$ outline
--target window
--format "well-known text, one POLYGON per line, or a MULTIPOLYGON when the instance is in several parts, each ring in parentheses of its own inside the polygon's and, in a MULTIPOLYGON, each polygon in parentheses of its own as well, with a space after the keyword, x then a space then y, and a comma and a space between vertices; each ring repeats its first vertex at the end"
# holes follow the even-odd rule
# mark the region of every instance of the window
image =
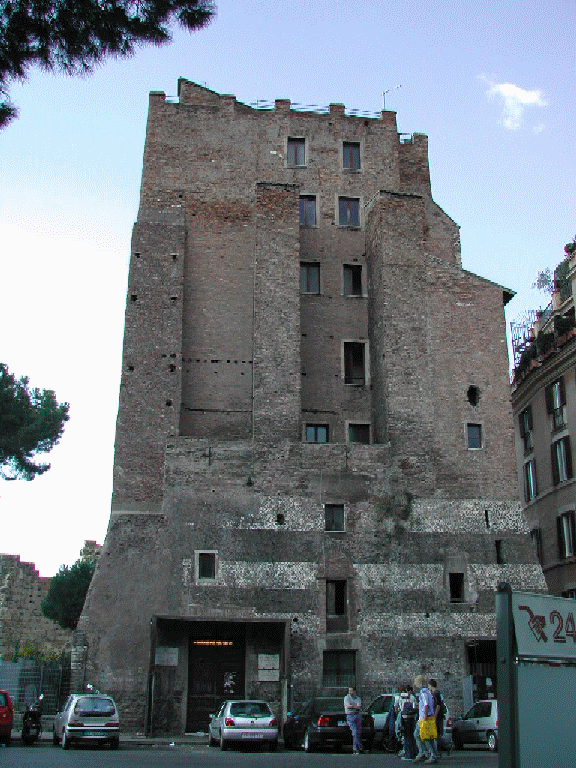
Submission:
POLYGON ((307 227, 311 227, 316 226, 316 197, 311 195, 304 195, 300 197, 300 226, 307 227))
POLYGON ((533 428, 532 411, 531 406, 529 406, 520 413, 519 418, 520 435, 524 444, 524 452, 528 453, 533 450, 533 437, 532 432, 533 428))
POLYGON ((524 464, 524 491, 525 501, 528 502, 535 498, 537 494, 535 463, 533 459, 524 464))
POLYGON ((352 423, 348 425, 348 442, 353 443, 370 444, 370 423, 352 423))
POLYGON ((572 465, 570 439, 568 435, 552 443, 551 450, 553 484, 556 485, 569 479, 572 478, 572 465))
POLYGON ((343 142, 343 165, 344 169, 353 170, 360 170, 360 144, 357 142, 343 142))
POLYGON ((564 381, 562 377, 545 389, 545 395, 547 411, 552 419, 552 429, 555 430, 565 426, 566 422, 565 413, 565 407, 566 401, 564 381))
POLYGON ((323 656, 323 687, 338 687, 345 688, 355 684, 356 680, 355 665, 355 651, 343 650, 345 651, 324 651, 323 656))
POLYGON ((197 580, 216 580, 216 567, 217 553, 214 551, 195 551, 196 569, 196 574, 197 580))
POLYGON ((464 602, 464 573, 458 572, 451 572, 449 575, 450 602, 464 602))
POLYGON ((358 264, 351 265, 343 265, 343 291, 345 296, 363 296, 362 275, 362 265, 358 264))
POLYGON ((574 556, 575 552, 575 514, 573 510, 560 515, 557 519, 558 549, 559 557, 563 559, 574 556))
POLYGON ((300 267, 300 285, 301 293, 320 294, 320 266, 318 263, 306 262, 301 262, 300 267))
POLYGON ((568 589, 562 592, 561 595, 563 597, 572 599, 576 599, 576 589, 572 588, 574 589, 568 589))
POLYGON ((349 341, 343 343, 344 383, 348 385, 357 386, 364 386, 366 383, 366 342, 357 342, 349 341))
POLYGON ((536 528, 530 531, 531 538, 535 549, 537 558, 539 563, 542 564, 542 537, 540 528, 536 528))
POLYGON ((503 545, 503 540, 495 540, 496 564, 505 564, 506 561, 504 556, 503 545))
POLYGON ((340 504, 325 504, 325 531, 344 531, 344 506, 340 504))
POLYGON ((287 147, 287 166, 292 167, 305 166, 305 138, 288 138, 287 147))
POLYGON ((470 422, 467 426, 467 433, 468 449, 473 450, 482 448, 482 426, 479 424, 472 424, 470 422))
POLYGON ((360 202, 359 198, 339 197, 339 217, 338 222, 339 226, 345 226, 357 228, 360 227, 360 202))
POLYGON ((329 428, 327 424, 306 424, 306 442, 311 443, 328 443, 329 428))
POLYGON ((326 580, 326 612, 328 616, 341 616, 347 613, 346 584, 346 580, 326 580))

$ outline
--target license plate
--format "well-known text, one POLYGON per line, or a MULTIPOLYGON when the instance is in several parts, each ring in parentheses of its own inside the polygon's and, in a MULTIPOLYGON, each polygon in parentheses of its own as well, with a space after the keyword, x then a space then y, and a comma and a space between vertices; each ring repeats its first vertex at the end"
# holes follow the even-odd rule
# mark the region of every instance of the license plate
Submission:
POLYGON ((107 735, 106 732, 102 731, 87 731, 89 732, 85 732, 85 736, 88 737, 96 737, 94 738, 100 737, 104 737, 107 735))
POLYGON ((346 726, 347 724, 347 722, 345 721, 338 721, 337 726, 338 724, 338 727, 346 726))
POLYGON ((263 738, 263 735, 259 733, 247 732, 243 732, 242 734, 242 738, 245 739, 259 739, 263 738))

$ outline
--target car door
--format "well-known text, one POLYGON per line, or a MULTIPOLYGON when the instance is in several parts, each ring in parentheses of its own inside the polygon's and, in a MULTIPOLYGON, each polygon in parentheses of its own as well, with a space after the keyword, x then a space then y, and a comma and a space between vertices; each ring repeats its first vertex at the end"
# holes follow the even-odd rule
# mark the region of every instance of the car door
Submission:
POLYGON ((486 743, 487 739, 487 731, 491 729, 492 725, 492 702, 488 701, 477 702, 477 724, 476 728, 477 736, 477 740, 482 743, 486 743))
POLYGON ((61 737, 62 729, 65 718, 66 713, 68 710, 72 701, 73 697, 71 694, 67 699, 65 703, 60 712, 57 713, 54 719, 54 731, 59 738, 61 737))
POLYGON ((465 743, 476 743, 479 741, 478 730, 480 714, 485 709, 481 706, 482 702, 477 702, 468 710, 459 726, 459 736, 461 741, 465 743))

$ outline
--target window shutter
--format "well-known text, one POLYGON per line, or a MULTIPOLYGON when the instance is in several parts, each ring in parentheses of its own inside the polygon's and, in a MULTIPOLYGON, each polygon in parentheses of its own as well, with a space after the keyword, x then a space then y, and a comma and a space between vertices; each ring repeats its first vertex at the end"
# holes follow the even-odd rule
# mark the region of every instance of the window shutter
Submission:
POLYGON ((565 390, 564 377, 560 377, 559 382, 559 390, 560 404, 565 406, 566 402, 566 394, 565 390))
POLYGON ((531 405, 529 405, 526 410, 527 414, 528 427, 531 432, 533 429, 533 424, 532 409, 531 405))
POLYGON ((557 517, 557 533, 558 555, 560 559, 564 559, 564 541, 562 521, 562 517, 557 517))
POLYGON ((524 411, 520 413, 519 420, 519 426, 520 436, 523 440, 524 438, 526 433, 525 426, 525 413, 524 411))
POLYGON ((552 386, 545 387, 545 393, 546 409, 548 414, 551 414, 553 411, 552 387, 552 386))
POLYGON ((554 486, 559 484, 559 470, 558 463, 557 444, 552 442, 551 449, 551 459, 553 482, 554 486))
POLYGON ((570 436, 563 437, 565 451, 566 463, 566 474, 568 478, 573 478, 572 465, 571 449, 570 440, 570 436))

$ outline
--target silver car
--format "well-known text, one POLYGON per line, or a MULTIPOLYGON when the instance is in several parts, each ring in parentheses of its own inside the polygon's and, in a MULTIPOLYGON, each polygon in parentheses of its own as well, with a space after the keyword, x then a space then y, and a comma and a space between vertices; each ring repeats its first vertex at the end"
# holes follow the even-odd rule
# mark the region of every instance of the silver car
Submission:
POLYGON ((498 706, 496 700, 479 700, 471 707, 466 714, 454 720, 452 724, 452 741, 456 749, 461 749, 463 744, 474 743, 485 743, 491 751, 496 751, 498 747, 498 706))
POLYGON ((66 750, 74 743, 108 743, 112 749, 117 749, 119 745, 119 718, 117 708, 113 699, 105 694, 72 694, 68 698, 62 710, 55 715, 53 726, 53 745, 61 744, 62 748, 66 750))
POLYGON ((260 700, 228 700, 222 704, 217 714, 211 716, 209 728, 209 746, 219 745, 222 751, 232 744, 260 743, 274 751, 278 746, 278 722, 267 702, 260 700))

